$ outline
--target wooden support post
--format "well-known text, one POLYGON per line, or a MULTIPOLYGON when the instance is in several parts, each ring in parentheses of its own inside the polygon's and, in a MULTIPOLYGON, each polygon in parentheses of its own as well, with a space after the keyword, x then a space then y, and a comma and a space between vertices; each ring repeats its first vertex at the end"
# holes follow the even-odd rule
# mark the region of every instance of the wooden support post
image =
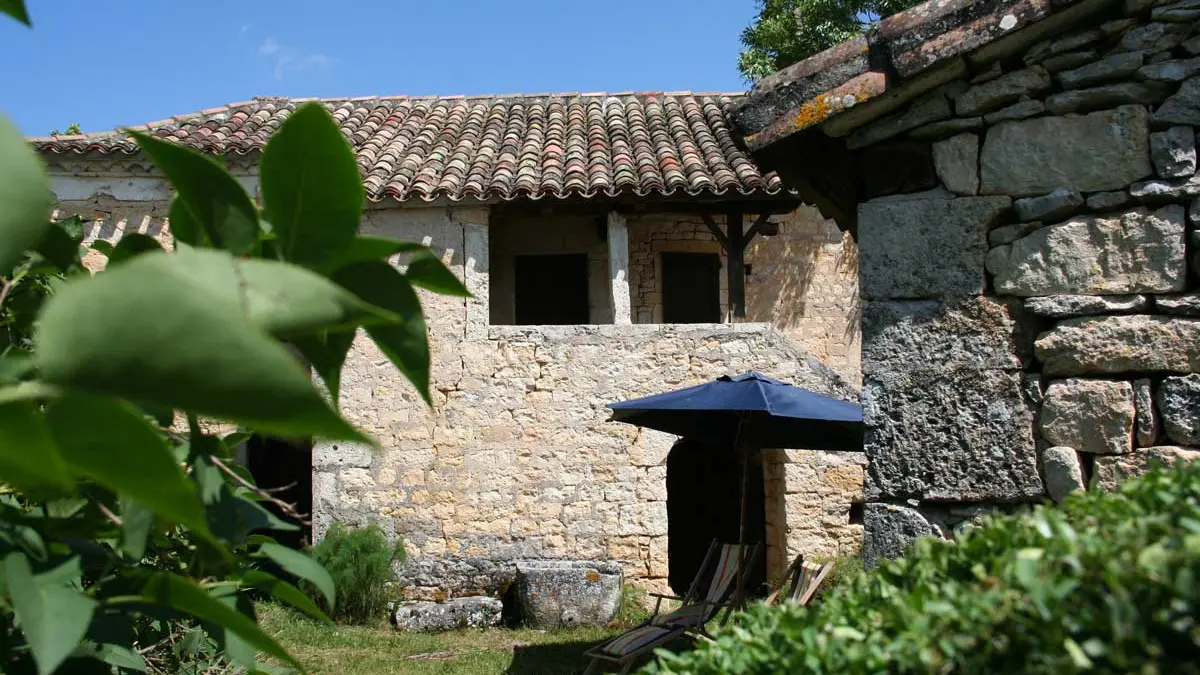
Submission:
POLYGON ((737 322, 745 318, 745 276, 744 259, 745 239, 743 225, 743 214, 740 208, 732 207, 727 214, 726 240, 728 293, 728 309, 732 322, 737 322))

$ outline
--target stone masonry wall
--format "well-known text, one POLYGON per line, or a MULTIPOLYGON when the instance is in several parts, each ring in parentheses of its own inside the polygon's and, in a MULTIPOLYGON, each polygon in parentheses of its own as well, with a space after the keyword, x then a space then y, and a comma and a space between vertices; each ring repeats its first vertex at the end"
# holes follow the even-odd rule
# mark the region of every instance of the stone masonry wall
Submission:
MULTIPOLYGON (((773 324, 834 370, 856 384, 861 381, 860 358, 857 246, 849 236, 844 236, 833 221, 826 220, 812 207, 803 206, 788 214, 771 217, 779 226, 778 236, 754 238, 746 249, 745 260, 752 270, 746 278, 746 321, 773 324)), ((662 252, 691 252, 720 253, 720 246, 700 217, 685 214, 665 215, 629 216, 631 305, 634 323, 660 323, 662 319, 660 268, 662 252)), ((722 254, 721 285, 722 313, 726 312, 726 259, 722 254)), ((724 218, 714 217, 715 222, 724 228, 724 218)))
MULTIPOLYGON (((316 442, 313 451, 314 534, 319 538, 332 522, 379 523, 387 532, 403 537, 414 562, 399 574, 408 596, 430 598, 474 593, 496 581, 496 569, 518 558, 611 559, 623 563, 628 579, 649 589, 667 590, 665 459, 674 438, 607 421, 609 402, 699 382, 727 373, 756 370, 847 399, 857 398, 852 384, 799 349, 792 337, 765 324, 662 326, 658 325, 531 327, 489 326, 489 214, 486 207, 371 209, 365 215, 362 231, 430 245, 475 294, 470 300, 420 292, 430 333, 434 406, 430 409, 369 340, 357 339, 342 376, 342 414, 380 441, 381 450, 339 443, 316 442)), ((865 460, 862 453, 767 452, 771 570, 777 575, 795 552, 830 556, 859 550, 863 526, 850 522, 851 503, 862 502, 865 460)), ((114 243, 125 233, 137 231, 171 244, 166 199, 124 200, 102 195, 59 203, 60 214, 80 214, 93 220, 86 243, 101 239, 114 243)), ((90 252, 86 263, 94 272, 103 268, 104 257, 90 252)))
POLYGON ((898 554, 913 536, 948 532, 984 509, 1061 496, 1086 485, 1107 487, 1159 460, 1170 462, 1200 458, 1200 177, 1197 173, 1195 130, 1200 124, 1200 6, 1190 0, 1173 4, 1128 0, 1092 22, 1030 47, 1020 59, 979 68, 975 74, 932 91, 897 113, 854 131, 847 145, 861 150, 864 168, 885 155, 899 162, 888 169, 905 181, 883 180, 864 170, 864 187, 873 198, 858 206, 863 317, 864 409, 868 468, 865 551, 868 558, 898 554))

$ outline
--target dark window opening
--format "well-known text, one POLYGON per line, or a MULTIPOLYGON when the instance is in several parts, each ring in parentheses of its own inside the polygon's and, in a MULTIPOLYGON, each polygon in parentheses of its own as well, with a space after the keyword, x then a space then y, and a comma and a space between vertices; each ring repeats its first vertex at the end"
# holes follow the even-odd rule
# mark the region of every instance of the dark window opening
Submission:
MULTIPOLYGON (((684 438, 674 445, 667 459, 668 566, 668 582, 672 590, 679 595, 685 594, 698 572, 713 538, 727 543, 738 542, 739 532, 741 479, 743 464, 732 449, 709 446, 684 438)), ((746 543, 760 543, 759 553, 748 575, 746 588, 750 597, 765 595, 766 573, 766 554, 762 547, 766 539, 766 515, 762 461, 750 461, 747 501, 749 505, 746 543)), ((712 578, 701 580, 706 589, 712 578)))
POLYGON ((864 524, 864 503, 857 502, 850 505, 849 514, 849 524, 864 524))
POLYGON ((565 325, 589 323, 588 278, 588 263, 586 254, 557 254, 553 255, 520 255, 514 257, 515 311, 515 324, 520 325, 565 325))
POLYGON ((713 253, 687 253, 663 252, 662 257, 662 299, 664 323, 721 323, 720 290, 720 255, 713 253))
POLYGON ((276 438, 254 435, 246 443, 246 466, 258 487, 270 491, 274 497, 293 506, 308 524, 297 522, 276 505, 265 501, 258 504, 280 519, 299 526, 299 531, 272 531, 268 533, 283 545, 299 549, 311 542, 312 486, 312 459, 311 444, 306 441, 289 441, 276 438))

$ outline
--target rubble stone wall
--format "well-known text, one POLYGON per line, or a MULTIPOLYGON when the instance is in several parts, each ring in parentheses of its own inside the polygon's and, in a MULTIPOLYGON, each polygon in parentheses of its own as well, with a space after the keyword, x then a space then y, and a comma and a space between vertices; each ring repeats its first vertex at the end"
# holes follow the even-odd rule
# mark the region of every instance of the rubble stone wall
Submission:
POLYGON ((869 198, 858 207, 863 326, 865 449, 869 462, 865 513, 867 558, 895 554, 916 534, 949 532, 984 510, 1043 499, 1087 486, 1111 486, 1157 459, 1172 462, 1200 457, 1200 181, 1197 171, 1195 132, 1200 123, 1200 6, 1190 0, 1173 4, 1133 0, 1112 4, 1110 13, 1029 47, 1022 57, 976 69, 976 73, 931 91, 898 112, 852 132, 847 145, 861 150, 863 166, 872 166, 872 157, 904 158, 889 170, 907 176, 903 184, 863 177, 869 198))

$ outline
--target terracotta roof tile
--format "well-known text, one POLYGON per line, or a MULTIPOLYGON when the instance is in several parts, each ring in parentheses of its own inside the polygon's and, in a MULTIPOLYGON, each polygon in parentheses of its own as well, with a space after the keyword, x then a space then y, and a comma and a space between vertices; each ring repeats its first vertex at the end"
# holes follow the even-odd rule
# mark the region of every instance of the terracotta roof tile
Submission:
MULTIPOLYGON (((740 94, 649 93, 528 95, 485 97, 374 97, 322 100, 354 149, 370 199, 502 199, 589 196, 754 193, 781 193, 781 181, 773 174, 764 176, 734 142, 726 114, 740 94)), ((150 134, 214 154, 248 154, 261 151, 267 139, 302 100, 266 97, 147 124, 150 134)), ((81 136, 30 139, 42 153, 135 154, 138 148, 126 134, 117 131, 81 136)))

